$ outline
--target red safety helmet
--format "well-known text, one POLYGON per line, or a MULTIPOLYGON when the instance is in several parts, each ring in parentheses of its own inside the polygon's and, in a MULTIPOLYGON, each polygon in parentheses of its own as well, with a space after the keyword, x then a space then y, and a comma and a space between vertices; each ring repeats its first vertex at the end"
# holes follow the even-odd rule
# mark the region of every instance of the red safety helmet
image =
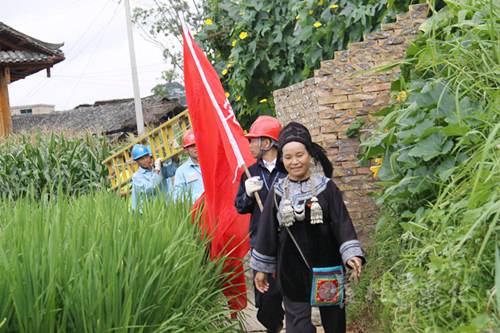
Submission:
POLYGON ((268 137, 275 140, 275 141, 279 141, 279 133, 283 127, 278 120, 273 117, 269 116, 259 116, 252 125, 248 134, 245 135, 246 138, 251 138, 268 137))
POLYGON ((183 148, 187 148, 189 146, 194 145, 196 144, 195 140, 195 136, 193 131, 191 130, 187 130, 183 136, 182 142, 183 144, 183 148))

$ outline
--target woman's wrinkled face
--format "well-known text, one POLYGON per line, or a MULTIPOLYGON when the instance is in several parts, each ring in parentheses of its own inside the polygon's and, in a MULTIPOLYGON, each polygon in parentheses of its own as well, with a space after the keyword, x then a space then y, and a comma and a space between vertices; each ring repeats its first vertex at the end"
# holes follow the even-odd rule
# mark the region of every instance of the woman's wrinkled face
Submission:
POLYGON ((288 171, 290 180, 298 181, 308 179, 310 175, 310 171, 311 157, 306 148, 302 143, 298 142, 288 142, 282 149, 283 161, 285 168, 288 171))

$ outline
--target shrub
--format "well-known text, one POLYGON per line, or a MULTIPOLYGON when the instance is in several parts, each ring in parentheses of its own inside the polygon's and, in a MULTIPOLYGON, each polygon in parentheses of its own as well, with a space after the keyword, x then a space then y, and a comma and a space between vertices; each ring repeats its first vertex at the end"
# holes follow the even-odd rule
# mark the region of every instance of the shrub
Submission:
POLYGON ((397 102, 378 114, 384 116, 376 133, 362 143, 367 152, 363 158, 384 157, 377 174, 384 188, 378 196, 383 214, 377 225, 378 242, 395 244, 393 249, 378 248, 391 259, 382 277, 373 287, 377 289, 391 328, 397 331, 429 332, 434 331, 457 331, 478 332, 494 325, 498 329, 498 312, 487 312, 486 305, 495 284, 495 250, 498 239, 500 212, 500 111, 498 100, 500 51, 498 42, 500 35, 500 9, 497 1, 447 1, 448 5, 421 26, 422 36, 409 49, 407 59, 402 63, 403 75, 392 85, 397 102))

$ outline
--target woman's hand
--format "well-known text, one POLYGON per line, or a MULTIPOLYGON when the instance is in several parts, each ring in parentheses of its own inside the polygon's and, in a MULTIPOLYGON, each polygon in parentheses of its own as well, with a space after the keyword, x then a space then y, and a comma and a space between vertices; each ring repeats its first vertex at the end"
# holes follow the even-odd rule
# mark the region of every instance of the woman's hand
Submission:
POLYGON ((259 292, 264 293, 269 289, 269 284, 267 280, 267 273, 261 272, 257 272, 257 273, 254 280, 255 284, 256 287, 259 292))
POLYGON ((356 270, 357 272, 357 279, 359 279, 361 275, 362 267, 362 260, 358 257, 353 257, 349 259, 348 259, 347 263, 351 268, 356 270))

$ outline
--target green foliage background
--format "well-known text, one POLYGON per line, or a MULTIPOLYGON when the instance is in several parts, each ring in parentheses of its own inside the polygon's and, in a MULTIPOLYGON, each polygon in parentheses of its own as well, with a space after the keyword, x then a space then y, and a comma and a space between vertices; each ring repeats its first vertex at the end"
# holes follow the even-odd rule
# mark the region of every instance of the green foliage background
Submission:
POLYGON ((499 248, 500 216, 500 8, 499 1, 469 0, 465 1, 446 1, 448 5, 429 19, 420 27, 422 35, 409 50, 406 59, 402 64, 403 74, 393 85, 394 95, 407 96, 380 112, 381 122, 377 133, 365 139, 363 145, 366 151, 364 159, 383 157, 383 162, 378 172, 382 189, 376 196, 381 208, 382 216, 377 225, 375 252, 384 265, 376 268, 383 277, 368 287, 377 290, 378 300, 382 306, 378 318, 384 318, 379 325, 389 330, 420 332, 448 331, 477 332, 499 329, 500 301, 495 302, 494 292, 499 286, 499 262, 495 255, 499 248))
POLYGON ((208 54, 221 78, 224 87, 230 94, 230 102, 240 121, 247 128, 258 115, 274 115, 274 106, 272 91, 294 84, 312 76, 314 70, 320 67, 320 61, 334 58, 334 51, 346 49, 348 43, 362 40, 364 34, 377 30, 381 23, 394 20, 396 13, 406 11, 411 1, 396 0, 392 1, 330 0, 300 0, 280 1, 276 0, 220 1, 208 1, 206 19, 211 19, 214 24, 205 24, 195 39, 208 54), (240 33, 246 33, 247 37, 241 40, 240 33), (315 28, 315 22, 322 25, 315 28), (226 68, 227 74, 221 75, 226 68))

